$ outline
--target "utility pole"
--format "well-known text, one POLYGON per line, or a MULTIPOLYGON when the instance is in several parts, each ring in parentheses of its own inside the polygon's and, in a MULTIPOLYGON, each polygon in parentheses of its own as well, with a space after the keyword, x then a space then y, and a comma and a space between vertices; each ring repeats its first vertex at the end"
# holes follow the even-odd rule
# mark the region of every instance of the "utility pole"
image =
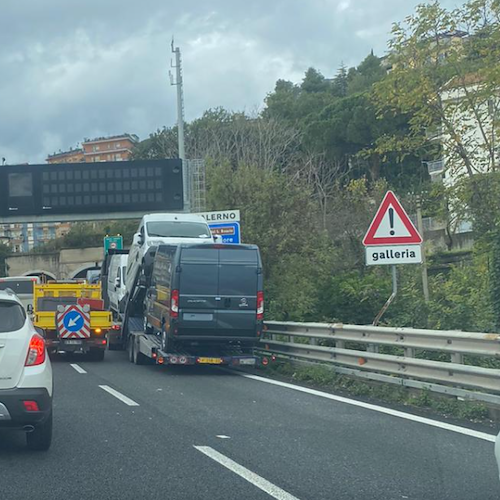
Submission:
MULTIPOLYGON (((422 262, 421 266, 422 274, 422 281, 424 297, 425 302, 429 302, 429 297, 428 278, 427 267, 424 242, 422 243, 422 262)), ((423 224, 421 204, 421 200, 420 195, 417 200, 417 227, 420 234, 423 238, 424 233, 423 228, 423 224)))
POLYGON ((174 46, 174 40, 172 37, 171 50, 175 57, 175 63, 171 63, 171 67, 176 69, 175 79, 171 71, 170 73, 170 84, 177 87, 177 121, 179 158, 182 160, 183 180, 184 208, 186 212, 190 212, 190 186, 189 163, 186 159, 185 152, 184 121, 184 107, 183 84, 182 64, 180 48, 174 46))

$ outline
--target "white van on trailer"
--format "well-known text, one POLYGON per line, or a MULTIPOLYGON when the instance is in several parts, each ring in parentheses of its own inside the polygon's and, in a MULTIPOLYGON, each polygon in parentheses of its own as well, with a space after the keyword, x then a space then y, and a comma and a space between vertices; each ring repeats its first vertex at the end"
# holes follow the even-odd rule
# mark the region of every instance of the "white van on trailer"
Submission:
POLYGON ((147 214, 142 219, 137 232, 134 236, 127 263, 126 289, 129 296, 133 293, 137 275, 143 264, 144 258, 149 248, 161 245, 176 245, 184 243, 204 243, 211 244, 215 241, 207 222, 201 215, 169 213, 147 214))
POLYGON ((125 281, 126 277, 128 256, 127 254, 116 254, 110 256, 109 267, 107 277, 107 291, 109 302, 109 306, 112 311, 117 314, 122 311, 120 309, 120 304, 126 293, 126 286, 125 281))

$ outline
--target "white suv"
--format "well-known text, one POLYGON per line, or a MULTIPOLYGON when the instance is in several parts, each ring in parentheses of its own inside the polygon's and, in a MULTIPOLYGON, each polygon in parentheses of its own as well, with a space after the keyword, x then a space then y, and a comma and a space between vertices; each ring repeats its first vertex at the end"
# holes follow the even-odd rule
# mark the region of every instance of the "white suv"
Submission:
POLYGON ((44 339, 35 329, 23 308, 22 303, 11 290, 0 291, 0 429, 6 428, 21 429, 26 432, 28 448, 35 450, 46 450, 50 447, 52 436, 52 404, 53 384, 52 369, 45 345, 44 339))

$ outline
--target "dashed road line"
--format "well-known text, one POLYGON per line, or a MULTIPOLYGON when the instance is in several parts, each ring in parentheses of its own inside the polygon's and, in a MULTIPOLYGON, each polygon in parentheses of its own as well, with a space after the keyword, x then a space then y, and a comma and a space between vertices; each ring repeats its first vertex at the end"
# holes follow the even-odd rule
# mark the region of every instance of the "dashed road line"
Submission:
POLYGON ((88 372, 85 370, 77 364, 71 364, 69 365, 79 373, 81 374, 85 374, 88 372))
POLYGON ((277 500, 298 500, 297 498, 260 476, 239 464, 212 448, 207 446, 194 446, 194 448, 247 481, 277 500))
POLYGON ((99 387, 124 403, 129 406, 140 406, 138 403, 112 388, 106 385, 99 385, 99 387))

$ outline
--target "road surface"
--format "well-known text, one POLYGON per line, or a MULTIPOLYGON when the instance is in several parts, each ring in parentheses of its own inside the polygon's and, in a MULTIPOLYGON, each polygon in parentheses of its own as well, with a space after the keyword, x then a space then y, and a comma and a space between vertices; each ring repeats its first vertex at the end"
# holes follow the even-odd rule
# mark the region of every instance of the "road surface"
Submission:
POLYGON ((23 434, 0 432, 0 498, 8 500, 39 498, 55 500, 143 499, 275 499, 286 500, 346 499, 499 500, 500 488, 491 441, 354 405, 214 368, 141 366, 130 365, 123 352, 108 352, 105 362, 87 362, 82 358, 55 361, 54 440, 49 453, 35 453, 25 450, 23 434))

